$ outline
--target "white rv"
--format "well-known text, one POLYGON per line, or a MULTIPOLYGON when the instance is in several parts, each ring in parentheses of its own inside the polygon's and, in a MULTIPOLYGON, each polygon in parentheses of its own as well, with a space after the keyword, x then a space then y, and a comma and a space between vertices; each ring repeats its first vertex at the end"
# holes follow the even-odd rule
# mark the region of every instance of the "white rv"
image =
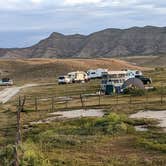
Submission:
POLYGON ((107 73, 109 71, 107 69, 103 69, 99 68, 95 70, 92 69, 87 71, 88 77, 89 79, 102 78, 103 73, 107 73))
POLYGON ((68 76, 71 82, 74 83, 79 82, 83 82, 81 83, 88 81, 88 77, 87 73, 86 73, 83 71, 75 71, 77 72, 72 72, 68 73, 68 76))

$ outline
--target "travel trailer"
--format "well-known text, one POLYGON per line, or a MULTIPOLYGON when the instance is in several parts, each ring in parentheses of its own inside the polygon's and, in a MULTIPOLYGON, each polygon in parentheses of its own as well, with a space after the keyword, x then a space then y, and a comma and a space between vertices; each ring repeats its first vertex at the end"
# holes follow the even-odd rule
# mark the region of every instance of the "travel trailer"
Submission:
POLYGON ((87 73, 86 73, 83 71, 75 71, 77 72, 72 72, 68 73, 68 76, 71 82, 73 83, 82 82, 82 83, 88 81, 88 77, 87 73))
POLYGON ((103 73, 107 73, 109 71, 107 69, 103 69, 99 68, 95 70, 92 69, 87 71, 88 77, 90 79, 102 78, 103 73))

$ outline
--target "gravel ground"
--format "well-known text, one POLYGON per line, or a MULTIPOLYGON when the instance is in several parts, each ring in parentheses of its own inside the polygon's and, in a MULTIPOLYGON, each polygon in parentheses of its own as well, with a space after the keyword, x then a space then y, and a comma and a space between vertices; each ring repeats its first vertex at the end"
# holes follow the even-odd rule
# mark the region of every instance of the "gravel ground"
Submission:
POLYGON ((133 114, 129 117, 132 118, 139 118, 137 119, 142 118, 149 118, 158 120, 159 122, 158 126, 164 128, 164 131, 166 131, 166 110, 160 111, 152 111, 148 110, 150 111, 142 111, 135 113, 137 114, 133 114))
POLYGON ((101 109, 89 109, 83 110, 85 109, 81 109, 79 110, 65 111, 61 111, 48 114, 52 116, 53 117, 46 118, 48 119, 40 120, 35 122, 31 122, 30 124, 34 124, 49 123, 57 119, 70 119, 84 117, 101 117, 105 114, 104 113, 101 109))

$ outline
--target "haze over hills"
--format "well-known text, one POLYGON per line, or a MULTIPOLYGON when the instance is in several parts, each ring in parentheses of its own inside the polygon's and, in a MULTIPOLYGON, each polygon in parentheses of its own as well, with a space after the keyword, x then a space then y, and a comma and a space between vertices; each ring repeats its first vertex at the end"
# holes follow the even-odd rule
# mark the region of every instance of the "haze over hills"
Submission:
POLYGON ((90 58, 105 57, 109 57, 137 55, 151 55, 166 54, 166 27, 160 27, 146 26, 141 28, 139 27, 134 27, 127 29, 114 29, 112 28, 97 32, 91 34, 86 36, 78 34, 70 35, 64 35, 56 32, 52 33, 49 37, 30 47, 22 48, 0 49, 0 57, 3 58, 90 58))

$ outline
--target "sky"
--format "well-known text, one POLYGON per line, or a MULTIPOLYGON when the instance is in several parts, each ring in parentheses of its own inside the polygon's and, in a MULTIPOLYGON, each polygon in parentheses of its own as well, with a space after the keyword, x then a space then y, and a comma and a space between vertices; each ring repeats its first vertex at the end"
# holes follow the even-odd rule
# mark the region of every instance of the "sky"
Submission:
POLYGON ((134 26, 140 26, 140 27, 148 25, 159 26, 166 26, 166 0, 0 0, 0 48, 22 47, 26 47, 30 46, 47 37, 53 32, 57 32, 65 34, 73 34, 78 33, 87 35, 94 32, 108 28, 128 28, 134 26))

